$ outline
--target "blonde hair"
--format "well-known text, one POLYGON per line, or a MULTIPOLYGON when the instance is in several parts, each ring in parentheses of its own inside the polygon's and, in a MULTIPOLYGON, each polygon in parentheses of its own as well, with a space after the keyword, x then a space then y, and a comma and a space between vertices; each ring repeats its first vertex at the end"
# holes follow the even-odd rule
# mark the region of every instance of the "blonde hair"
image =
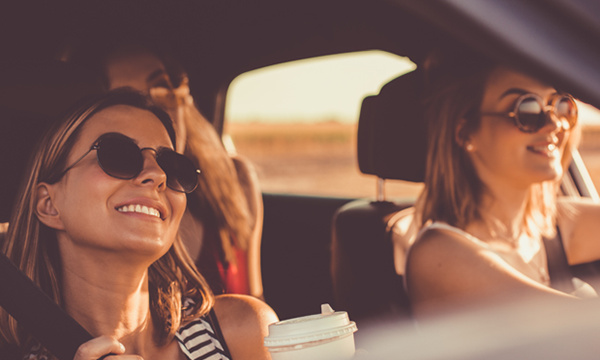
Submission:
MULTIPOLYGON (((424 64, 426 76, 424 107, 425 119, 428 125, 428 139, 432 139, 428 144, 425 186, 417 201, 416 208, 415 223, 419 228, 431 221, 441 221, 462 229, 475 220, 481 220, 492 226, 481 208, 485 186, 478 177, 468 155, 456 138, 458 127, 462 126, 459 136, 475 131, 480 125, 480 119, 477 115, 488 78, 497 65, 475 54, 463 55, 459 57, 441 53, 433 54, 424 64)), ((532 185, 526 205, 522 227, 531 235, 553 236, 555 232, 556 198, 559 187, 559 181, 548 181, 532 185)), ((570 150, 577 140, 573 133, 569 138, 562 160, 564 170, 570 161, 570 150)))
MULTIPOLYGON (((50 182, 57 181, 61 172, 66 166, 66 160, 82 126, 89 118, 102 109, 119 104, 132 106, 150 111, 158 117, 164 125, 175 146, 175 136, 170 118, 164 111, 151 104, 147 98, 141 94, 127 89, 119 89, 81 103, 49 131, 39 145, 29 168, 28 176, 20 191, 19 201, 11 218, 6 239, 1 249, 18 267, 58 304, 62 306, 60 269, 61 265, 55 232, 40 222, 35 213, 35 187, 41 182, 50 182)), ((176 238, 168 252, 150 266, 149 271, 150 307, 153 320, 158 327, 157 342, 162 345, 175 334, 181 324, 191 319, 207 313, 214 304, 214 297, 206 282, 199 273, 185 250, 180 238, 176 238), (191 309, 183 309, 183 298, 192 300, 194 304, 191 309)), ((0 308, 0 340, 20 346, 25 352, 33 340, 25 330, 19 327, 15 320, 7 312, 0 308)))
POLYGON ((251 236, 253 224, 251 215, 246 197, 238 179, 235 164, 225 149, 222 142, 213 126, 197 109, 189 92, 188 81, 184 74, 177 87, 170 94, 162 90, 162 96, 152 96, 156 103, 163 108, 179 109, 182 113, 186 130, 186 140, 184 154, 192 160, 202 171, 198 187, 192 196, 195 201, 190 203, 188 207, 194 216, 203 219, 206 225, 214 224, 219 239, 225 260, 229 263, 236 263, 234 248, 246 250, 248 246, 248 241, 251 236))

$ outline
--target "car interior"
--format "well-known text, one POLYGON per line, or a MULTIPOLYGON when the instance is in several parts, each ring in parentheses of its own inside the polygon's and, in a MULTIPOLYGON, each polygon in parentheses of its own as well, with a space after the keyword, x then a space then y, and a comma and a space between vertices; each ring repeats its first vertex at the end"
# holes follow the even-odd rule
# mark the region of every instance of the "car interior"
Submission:
MULTIPOLYGON (((200 110, 219 132, 223 134, 225 101, 231 81, 245 72, 275 64, 327 55, 377 49, 407 57, 418 65, 430 49, 438 44, 453 44, 457 50, 467 47, 552 82, 590 104, 600 107, 600 47, 600 7, 585 1, 487 1, 475 2, 448 0, 417 1, 403 0, 374 0, 232 1, 200 1, 178 4, 156 3, 106 3, 102 5, 66 7, 41 3, 36 10, 19 6, 3 13, 0 97, 1 130, 0 135, 0 223, 7 223, 27 158, 40 135, 49 124, 47 120, 63 111, 69 100, 82 94, 98 91, 95 81, 85 73, 74 76, 64 70, 60 55, 66 44, 102 36, 111 39, 128 32, 143 31, 167 38, 189 75, 191 92, 200 110), (515 23, 514 27, 501 26, 508 21, 515 23)), ((391 199, 385 196, 385 180, 422 181, 425 169, 426 130, 415 103, 419 90, 414 81, 421 75, 418 69, 390 81, 376 94, 364 98, 361 106, 357 139, 357 159, 360 172, 374 177, 373 198, 304 195, 263 192, 264 219, 260 253, 264 300, 284 319, 316 313, 325 302, 337 310, 347 311, 360 328, 362 322, 410 319, 410 311, 400 276, 394 270, 390 230, 399 211, 414 205, 415 198, 391 199)), ((564 195, 598 197, 580 156, 576 154, 563 185, 564 195)), ((583 277, 599 274, 597 263, 575 268, 583 277)))

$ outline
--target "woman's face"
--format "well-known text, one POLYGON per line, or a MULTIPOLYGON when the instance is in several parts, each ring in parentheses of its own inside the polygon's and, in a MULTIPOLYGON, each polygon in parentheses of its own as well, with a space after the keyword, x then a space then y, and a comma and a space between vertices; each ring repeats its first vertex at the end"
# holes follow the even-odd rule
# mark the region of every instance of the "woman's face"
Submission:
MULTIPOLYGON (((130 181, 112 177, 105 173, 99 165, 96 156, 96 151, 92 151, 66 173, 62 179, 54 185, 54 203, 64 227, 64 231, 57 232, 61 249, 88 249, 106 251, 129 255, 136 254, 150 257, 152 262, 164 254, 174 242, 182 215, 186 206, 186 195, 166 187, 166 176, 155 160, 155 151, 143 150, 144 166, 142 172, 130 181), (140 206, 140 210, 124 211, 131 205, 140 206), (150 209, 150 214, 142 212, 144 207, 150 209), (158 210, 158 217, 151 209, 158 210)), ((120 133, 132 139, 141 148, 157 149, 164 147, 172 149, 172 144, 165 128, 157 117, 149 111, 125 105, 117 105, 102 110, 91 117, 82 127, 78 138, 69 154, 67 165, 71 165, 84 154, 101 135, 110 132, 120 133)))
POLYGON ((480 110, 482 114, 480 127, 469 135, 464 147, 469 155, 480 178, 486 185, 491 186, 497 182, 513 187, 528 188, 531 184, 549 180, 557 180, 563 175, 561 161, 570 132, 568 123, 553 116, 548 116, 548 121, 541 129, 533 133, 522 132, 515 124, 513 119, 496 115, 485 115, 485 113, 510 113, 520 95, 530 93, 540 96, 547 105, 553 95, 557 93, 555 89, 523 74, 504 68, 497 68, 491 74, 486 84, 480 110))
MULTIPOLYGON (((122 87, 131 87, 147 95, 151 95, 151 89, 160 89, 161 94, 167 92, 173 96, 173 86, 164 66, 160 59, 151 53, 143 50, 120 54, 114 54, 108 57, 106 63, 106 73, 109 83, 110 90, 122 87)), ((169 101, 170 106, 165 106, 166 102, 157 102, 156 104, 162 107, 169 115, 173 121, 177 140, 177 151, 182 153, 185 147, 186 131, 182 110, 176 105, 176 101, 169 101)))

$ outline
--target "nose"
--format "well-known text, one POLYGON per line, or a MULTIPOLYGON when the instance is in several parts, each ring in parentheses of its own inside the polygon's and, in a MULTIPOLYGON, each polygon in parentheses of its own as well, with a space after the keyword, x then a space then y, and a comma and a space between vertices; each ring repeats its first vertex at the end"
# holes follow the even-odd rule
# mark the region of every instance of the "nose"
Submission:
POLYGON ((156 150, 149 148, 143 148, 142 152, 144 159, 143 168, 139 175, 133 180, 140 185, 147 185, 154 186, 159 189, 162 190, 166 189, 167 176, 163 169, 159 165, 156 160, 156 150))
POLYGON ((565 119, 557 116, 552 110, 545 111, 546 122, 543 128, 550 132, 566 131, 570 130, 570 126, 569 122, 565 119))

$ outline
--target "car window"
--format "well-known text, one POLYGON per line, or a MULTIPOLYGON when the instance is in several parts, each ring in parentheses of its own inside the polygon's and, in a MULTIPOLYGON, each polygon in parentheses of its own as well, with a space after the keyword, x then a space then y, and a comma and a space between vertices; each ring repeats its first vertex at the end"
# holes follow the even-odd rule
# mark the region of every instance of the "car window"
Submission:
MULTIPOLYGON (((356 152, 356 134, 361 103, 365 96, 377 94, 382 86, 392 79, 414 69, 415 65, 409 59, 380 51, 367 51, 354 53, 328 56, 276 65, 242 74, 233 81, 229 89, 226 103, 224 135, 229 148, 248 158, 255 164, 261 185, 264 192, 350 197, 374 197, 376 193, 376 177, 359 173, 356 152)), ((387 180, 385 193, 390 197, 413 197, 420 191, 421 185, 408 182, 387 180)))
POLYGON ((579 145, 579 152, 592 181, 596 189, 600 189, 600 110, 590 105, 578 101, 579 118, 581 125, 581 137, 579 145))
MULTIPOLYGON (((351 197, 375 197, 376 181, 375 176, 360 174, 356 157, 356 136, 360 107, 364 96, 377 94, 382 86, 392 79, 414 69, 415 65, 409 59, 381 51, 361 52, 328 56, 280 64, 248 72, 239 76, 231 83, 226 100, 224 139, 229 149, 249 158, 255 165, 264 192, 351 197)), ((596 188, 600 189, 600 111, 592 106, 578 101, 581 126, 580 154, 596 188)), ((386 193, 388 197, 415 197, 423 185, 409 182, 386 180, 386 193)))

